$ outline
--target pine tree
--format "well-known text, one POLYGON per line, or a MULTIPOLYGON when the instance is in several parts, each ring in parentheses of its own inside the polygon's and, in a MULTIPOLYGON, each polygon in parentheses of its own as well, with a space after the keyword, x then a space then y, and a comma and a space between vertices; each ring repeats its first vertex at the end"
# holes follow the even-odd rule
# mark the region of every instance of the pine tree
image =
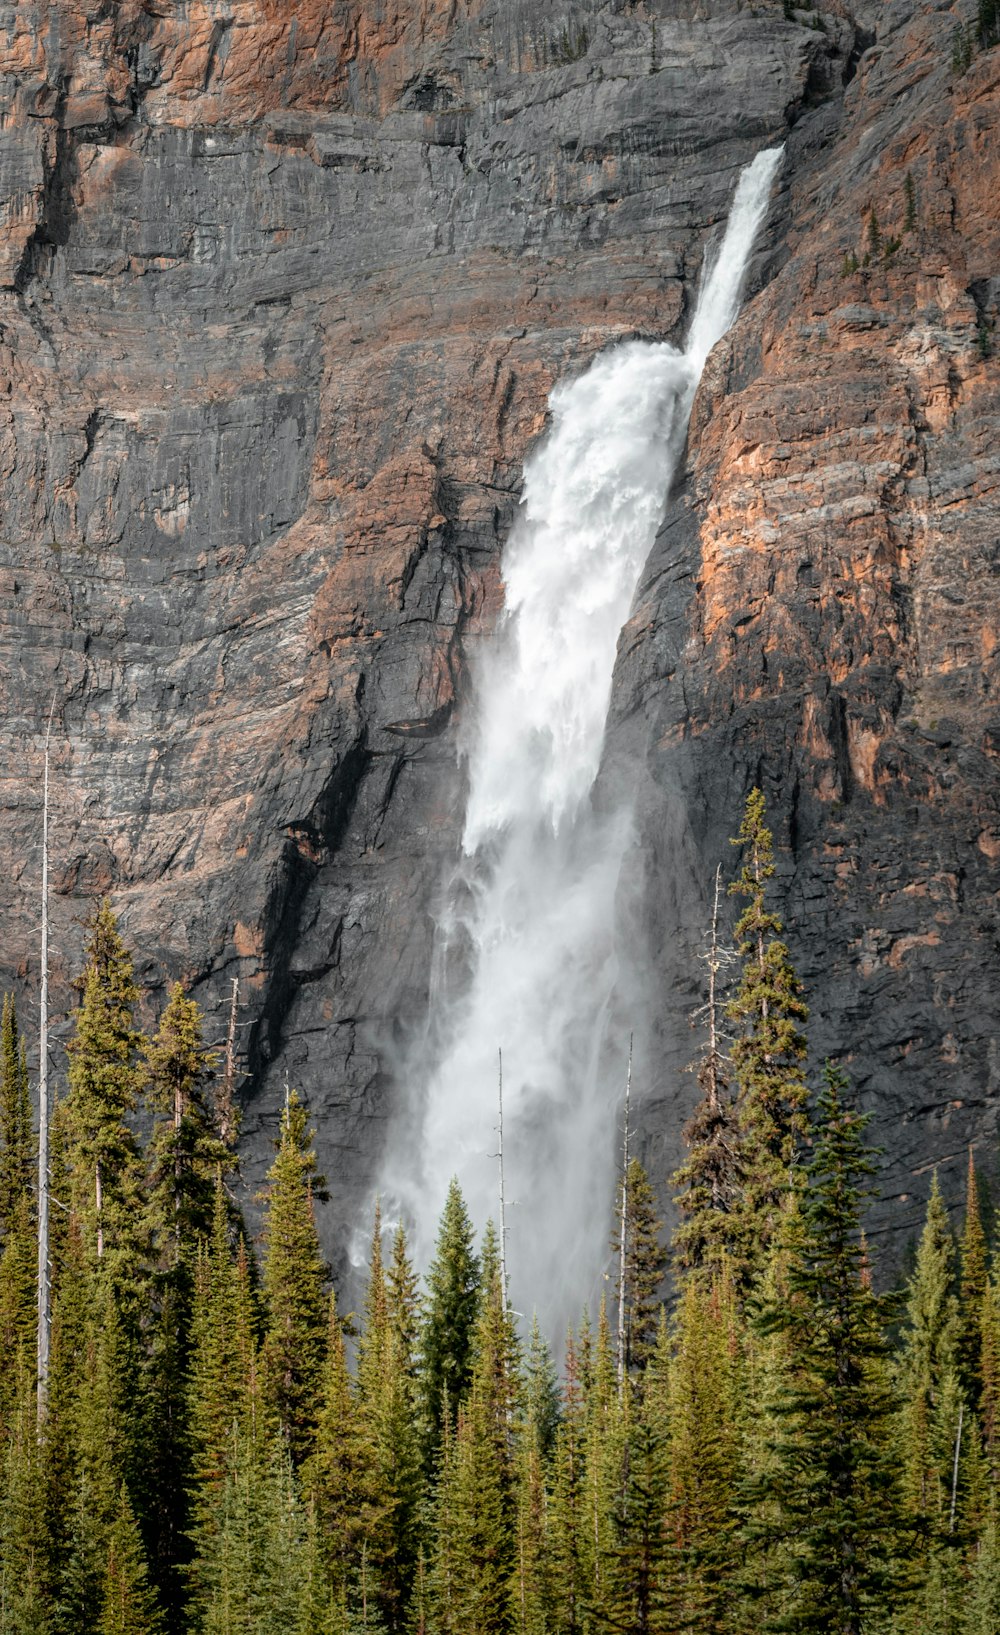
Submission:
POLYGON ((324 1369, 321 1403, 313 1451, 302 1470, 303 1490, 316 1524, 327 1578, 335 1595, 344 1603, 360 1565, 362 1549, 384 1535, 392 1519, 391 1501, 380 1486, 372 1426, 367 1422, 360 1403, 356 1399, 346 1361, 343 1335, 334 1295, 330 1297, 327 1354, 324 1369))
POLYGON ((34 1360, 36 1325, 36 1236, 33 1224, 30 1195, 23 1191, 9 1220, 0 1260, 0 1357, 6 1361, 0 1371, 0 1435, 8 1429, 17 1398, 17 1377, 20 1360, 26 1365, 34 1360))
POLYGON ((734 929, 744 963, 740 987, 727 1012, 743 1028, 731 1051, 738 1085, 737 1117, 744 1158, 744 1189, 734 1221, 734 1263, 744 1282, 763 1265, 773 1238, 798 1141, 805 1130, 807 1092, 802 1072, 807 1046, 801 1027, 809 1015, 785 944, 780 939, 783 924, 767 905, 767 884, 774 874, 772 835, 766 826, 763 794, 755 788, 748 798, 740 831, 734 842, 744 853, 740 875, 729 889, 748 899, 734 929))
POLYGON ((358 1378, 359 1404, 370 1442, 374 1506, 371 1515, 381 1523, 367 1532, 368 1558, 377 1583, 377 1600, 381 1614, 390 1628, 401 1627, 416 1571, 419 1549, 418 1517, 421 1492, 421 1460, 416 1428, 417 1387, 414 1348, 417 1314, 415 1276, 409 1264, 404 1233, 396 1229, 390 1277, 387 1284, 382 1257, 381 1209, 376 1205, 363 1331, 359 1345, 358 1378))
POLYGON ((24 1200, 32 1196, 34 1167, 34 1148, 30 1094, 25 1049, 19 1034, 13 997, 9 994, 4 997, 0 1029, 0 1242, 10 1232, 24 1200))
POLYGON ((988 1281, 988 1248, 983 1227, 973 1155, 969 1150, 964 1231, 960 1247, 960 1288, 958 1354, 960 1376, 964 1392, 971 1406, 977 1407, 982 1389, 982 1341, 983 1307, 988 1281))
POLYGON ((432 1472, 436 1464, 447 1410, 454 1422, 459 1404, 471 1380, 473 1337, 479 1298, 479 1263, 474 1247, 474 1233, 457 1180, 452 1178, 439 1229, 435 1255, 426 1277, 427 1294, 423 1313, 420 1342, 420 1391, 424 1470, 432 1472))
POLYGON ((108 1532, 102 1606, 96 1635, 156 1635, 162 1628, 162 1622, 151 1586, 141 1538, 125 1486, 120 1491, 117 1513, 108 1532))
POLYGON ((960 1316, 953 1288, 954 1248, 947 1213, 934 1173, 925 1226, 919 1243, 915 1269, 908 1286, 899 1373, 902 1408, 900 1435, 906 1500, 909 1511, 933 1528, 939 1528, 948 1511, 955 1430, 960 1399, 959 1358, 960 1316))
POLYGON ((552 1577, 553 1627, 563 1635, 581 1635, 586 1623, 586 1605, 591 1579, 591 1534, 586 1498, 586 1408, 579 1354, 573 1333, 567 1337, 560 1423, 556 1434, 553 1461, 553 1488, 548 1546, 552 1577))
POLYGON ((75 1016, 74 1036, 69 1043, 69 1094, 65 1105, 71 1140, 72 1201, 89 1250, 99 1262, 105 1260, 117 1281, 125 1286, 135 1280, 136 1223, 141 1217, 138 1147, 127 1117, 134 1112, 144 1076, 138 1058, 140 1037, 132 1015, 139 996, 131 959, 120 938, 115 917, 106 901, 91 920, 85 972, 81 981, 82 1002, 75 1016))
POLYGON ((736 1206, 742 1184, 742 1158, 729 1059, 723 1045, 720 1018, 726 975, 736 953, 720 942, 719 927, 720 866, 716 871, 712 918, 704 958, 708 971, 708 1000, 695 1017, 704 1019, 705 1039, 696 1075, 702 1097, 683 1133, 688 1150, 686 1160, 671 1178, 680 1217, 671 1246, 673 1261, 681 1272, 703 1271, 709 1282, 726 1256, 731 1234, 730 1216, 736 1206))
POLYGON ((628 1382, 621 1406, 621 1437, 619 1474, 612 1512, 611 1550, 607 1564, 608 1585, 604 1609, 604 1627, 627 1635, 673 1635, 676 1628, 669 1593, 672 1576, 671 1554, 666 1525, 668 1479, 666 1428, 657 1415, 646 1412, 646 1402, 636 1402, 628 1382))
MULTIPOLYGON (((653 1349, 659 1312, 659 1294, 666 1270, 667 1256, 659 1238, 663 1222, 657 1218, 654 1195, 644 1168, 637 1158, 629 1161, 626 1183, 627 1199, 624 1266, 625 1371, 642 1371, 653 1349)), ((619 1224, 612 1240, 611 1249, 615 1265, 620 1264, 622 1203, 620 1186, 616 1215, 619 1224)))
POLYGON ((214 1067, 214 1056, 203 1044, 201 1011, 177 983, 144 1055, 148 1100, 156 1117, 146 1154, 148 1219, 153 1268, 151 1325, 152 1337, 147 1364, 147 1394, 149 1406, 150 1488, 147 1504, 148 1530, 156 1545, 151 1568, 174 1624, 183 1602, 181 1569, 188 1555, 188 1470, 191 1453, 185 1384, 190 1355, 194 1271, 198 1247, 211 1231, 219 1178, 232 1166, 232 1155, 214 1130, 205 1092, 214 1067))
POLYGON ((0 1511, 0 1630, 5 1635, 47 1635, 50 1629, 48 1583, 52 1548, 47 1523, 33 1374, 24 1362, 17 1371, 16 1388, 17 1407, 6 1452, 0 1511))
POLYGON ((765 1430, 771 1444, 771 1465, 747 1488, 748 1538, 753 1547, 780 1546, 772 1561, 775 1578, 759 1608, 759 1628, 839 1635, 862 1635, 893 1606, 891 1560, 900 1553, 902 1539, 890 1429, 894 1404, 888 1386, 884 1304, 864 1279, 859 1217, 862 1200, 870 1194, 874 1165, 862 1139, 866 1120, 845 1102, 846 1078, 828 1063, 817 1105, 813 1155, 808 1169, 795 1254, 788 1271, 789 1299, 758 1312, 757 1326, 783 1334, 787 1356, 780 1392, 763 1405, 765 1430), (767 1507, 762 1530, 760 1507, 767 1507))
POLYGON ((325 1184, 317 1172, 305 1110, 294 1091, 289 1094, 283 1114, 276 1158, 269 1173, 265 1199, 263 1291, 268 1315, 262 1354, 264 1397, 286 1439, 295 1466, 310 1452, 318 1416, 327 1343, 327 1271, 321 1255, 314 1215, 314 1198, 322 1194, 325 1184))
MULTIPOLYGON (((682 1292, 667 1375, 668 1395, 669 1523, 677 1554, 670 1603, 676 1621, 691 1632, 725 1629, 732 1601, 736 1562, 737 1487, 741 1471, 740 1413, 744 1382, 734 1283, 725 1263, 711 1286, 706 1288, 702 1279, 689 1279, 682 1292)), ((662 1335, 658 1346, 662 1357, 664 1342, 662 1335)))

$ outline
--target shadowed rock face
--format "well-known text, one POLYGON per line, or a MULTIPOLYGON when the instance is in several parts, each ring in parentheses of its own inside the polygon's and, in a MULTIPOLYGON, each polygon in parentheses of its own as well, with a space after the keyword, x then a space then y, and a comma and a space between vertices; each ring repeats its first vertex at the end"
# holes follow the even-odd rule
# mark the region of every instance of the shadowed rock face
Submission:
MULTIPOLYGON (((785 857, 781 882, 793 949, 811 993, 817 1049, 845 1051, 891 1155, 891 1191, 924 1195, 912 1172, 989 1133, 996 1106, 997 703, 995 698, 997 365, 989 353, 999 277, 996 50, 951 77, 951 13, 899 4, 857 21, 837 6, 821 31, 764 8, 459 0, 36 4, 4 7, 0 46, 5 118, 0 154, 0 665, 5 979, 35 991, 41 740, 52 697, 56 978, 67 1003, 88 905, 109 892, 134 944, 153 1008, 165 974, 189 981, 221 1036, 231 979, 239 975, 247 1070, 246 1175, 263 1173, 286 1072, 308 1098, 335 1195, 326 1226, 334 1254, 370 1185, 395 1095, 391 1067, 401 1031, 419 1024, 426 992, 434 891, 462 815, 454 745, 470 654, 500 608, 498 560, 552 383, 620 335, 671 336, 685 317, 706 244, 724 218, 739 169, 761 145, 788 138, 780 193, 739 326, 710 359, 692 423, 689 479, 672 503, 621 644, 604 775, 639 777, 641 937, 664 994, 643 1107, 647 1155, 660 1179, 673 1161, 693 1083, 681 1076, 706 886, 752 780, 762 779, 785 857), (842 278, 872 205, 896 254, 842 278), (905 172, 914 178, 917 224, 903 235, 905 172)), ((914 1208, 886 1205, 886 1220, 909 1225, 914 1208)))

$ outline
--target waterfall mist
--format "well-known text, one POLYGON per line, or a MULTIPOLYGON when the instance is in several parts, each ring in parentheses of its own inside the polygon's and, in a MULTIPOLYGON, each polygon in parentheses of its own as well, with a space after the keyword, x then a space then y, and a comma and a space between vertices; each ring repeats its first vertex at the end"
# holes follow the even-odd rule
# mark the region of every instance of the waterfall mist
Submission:
POLYGON ((428 1263, 449 1178, 457 1174, 477 1227, 497 1216, 497 1050, 503 1047, 508 1266, 514 1303, 522 1312, 537 1307, 555 1334, 592 1294, 606 1257, 614 1184, 616 1112, 623 1094, 630 1016, 616 989, 615 898, 632 828, 627 790, 598 810, 591 796, 601 757, 618 637, 658 528, 705 358, 735 318, 745 269, 782 152, 774 148, 758 155, 740 176, 722 245, 705 275, 684 351, 665 343, 624 343, 599 356, 581 377, 552 391, 550 427, 525 465, 523 507, 502 557, 506 612, 474 669, 475 694, 462 747, 468 763, 468 798, 460 858, 441 892, 427 1029, 402 1070, 409 1100, 387 1154, 381 1182, 385 1202, 412 1225, 418 1265, 428 1263))

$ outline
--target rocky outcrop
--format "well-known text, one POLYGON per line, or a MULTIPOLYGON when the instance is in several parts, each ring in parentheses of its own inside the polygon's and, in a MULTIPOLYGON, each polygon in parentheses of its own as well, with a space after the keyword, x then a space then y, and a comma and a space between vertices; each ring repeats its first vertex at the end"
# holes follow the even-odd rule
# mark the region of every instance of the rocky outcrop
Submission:
POLYGON ((87 905, 106 891, 123 916, 154 1005, 165 976, 183 976, 221 1028, 232 976, 241 979, 248 1178, 260 1175, 286 1072, 308 1097, 336 1197, 328 1229, 338 1244, 377 1162, 400 1030, 418 1024, 426 991, 432 897, 461 809, 454 741, 469 655, 499 608, 498 557, 551 384, 617 336, 675 333, 740 167, 766 141, 789 139, 779 203, 739 327, 710 361, 692 426, 690 480, 671 508, 621 647, 608 755, 640 764, 646 860, 684 859, 651 874, 645 933, 665 986, 660 1077, 644 1108, 650 1156, 663 1169, 676 1146, 687 958, 705 880, 753 776, 762 776, 790 856, 786 903, 824 1048, 850 1048, 860 1085, 886 1122, 896 1191, 920 1190, 912 1172, 986 1132, 995 1103, 994 898, 1000 830, 995 798, 990 492, 997 374, 988 354, 997 288, 995 51, 951 76, 952 12, 895 5, 874 19, 732 6, 514 0, 188 1, 31 0, 5 9, 0 58, 5 114, 0 160, 0 565, 5 975, 34 990, 41 739, 52 699, 56 978, 67 1003, 87 905), (863 256, 870 207, 897 251, 843 278, 844 254, 863 256), (905 173, 915 182, 917 225, 903 234, 905 173))
POLYGON ((994 354, 1000 244, 997 185, 1000 52, 981 53, 963 76, 951 68, 954 13, 893 7, 844 92, 790 133, 780 268, 712 358, 693 414, 689 483, 669 511, 619 654, 614 735, 644 757, 650 940, 668 977, 659 1059, 668 1063, 652 1128, 677 1129, 677 1045, 694 952, 689 939, 680 959, 662 939, 662 923, 697 921, 697 893, 687 880, 682 914, 664 892, 663 820, 705 881, 729 849, 734 793, 761 781, 784 846, 784 910, 813 1009, 813 1051, 842 1058, 870 1111, 888 1163, 879 1223, 899 1243, 919 1221, 934 1163, 952 1194, 960 1192, 968 1143, 992 1164, 1000 1103, 997 907, 1000 820, 998 462, 1000 379, 994 354))

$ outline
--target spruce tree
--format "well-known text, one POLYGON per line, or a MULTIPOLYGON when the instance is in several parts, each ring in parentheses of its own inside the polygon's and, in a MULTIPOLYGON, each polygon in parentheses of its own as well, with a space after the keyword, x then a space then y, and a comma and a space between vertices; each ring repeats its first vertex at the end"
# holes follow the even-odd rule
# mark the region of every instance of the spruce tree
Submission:
POLYGON ((123 1485, 120 1492, 117 1512, 108 1531, 102 1603, 97 1635, 157 1635, 163 1627, 154 1593, 151 1587, 141 1537, 132 1509, 127 1490, 123 1485))
POLYGON ((733 1093, 731 1062, 724 1047, 720 1019, 729 967, 736 953, 721 942, 719 928, 720 866, 716 872, 712 916, 707 946, 702 955, 708 970, 707 1001, 694 1018, 704 1022, 704 1045, 696 1067, 702 1097, 683 1133, 688 1152, 685 1161, 671 1179, 680 1218, 670 1247, 674 1263, 681 1272, 702 1272, 710 1282, 727 1255, 731 1234, 731 1215, 738 1202, 743 1180, 742 1154, 733 1093))
MULTIPOLYGON (((659 1308, 659 1294, 666 1270, 667 1256, 660 1239, 663 1222, 658 1219, 653 1191, 642 1163, 635 1157, 629 1162, 626 1181, 627 1201, 624 1263, 625 1367, 627 1372, 642 1371, 654 1347, 659 1308)), ((615 1215, 618 1226, 610 1245, 614 1263, 620 1265, 621 1186, 615 1215)))
POLYGON ((425 1470, 434 1471, 447 1414, 454 1424, 458 1406, 470 1383, 472 1366, 473 1338, 479 1299, 479 1262, 474 1247, 474 1234, 457 1179, 452 1178, 440 1223, 435 1255, 426 1277, 427 1293, 422 1316, 420 1340, 420 1404, 425 1470))
POLYGON ((726 1263, 708 1288, 702 1279, 688 1279, 681 1295, 666 1380, 669 1406, 667 1414, 668 1442, 669 1523, 676 1550, 670 1604, 676 1622, 691 1633, 725 1629, 733 1598, 737 1559, 737 1489, 741 1471, 741 1408, 745 1382, 734 1285, 726 1263))
POLYGON ((578 1348, 572 1331, 567 1338, 563 1378, 561 1416, 555 1439, 553 1462, 551 1516, 548 1533, 552 1581, 553 1627, 563 1635, 582 1635, 586 1622, 587 1599, 591 1580, 591 1533, 587 1508, 586 1467, 586 1405, 578 1348))
POLYGON ((147 1527, 154 1544, 152 1571, 173 1623, 179 1618, 183 1597, 180 1571, 189 1551, 185 1535, 189 1527, 187 1490, 191 1445, 185 1386, 190 1354, 194 1271, 198 1247, 211 1231, 218 1179, 232 1164, 231 1154, 214 1129, 205 1093, 214 1067, 214 1055, 204 1047, 200 1007, 175 984, 155 1035, 144 1050, 148 1102, 156 1116, 146 1155, 148 1224, 152 1258, 151 1309, 148 1319, 152 1332, 147 1363, 150 1463, 147 1527))
POLYGON ((734 928, 744 966, 738 991, 727 1013, 741 1028, 731 1052, 738 1087, 737 1118, 743 1153, 743 1191, 734 1220, 733 1250, 736 1269, 745 1282, 762 1266, 773 1238, 798 1141, 805 1132, 807 1091, 802 1070, 807 1045, 802 1027, 809 1014, 785 944, 780 938, 783 923, 767 904, 767 885, 775 873, 772 836, 765 824, 764 797, 756 787, 748 798, 740 831, 733 843, 743 851, 742 870, 730 890, 748 900, 734 928))
POLYGON ((105 901, 90 922, 81 1003, 74 1017, 74 1034, 69 1043, 69 1093, 66 1105, 71 1147, 72 1202, 90 1252, 98 1261, 106 1261, 112 1275, 122 1286, 134 1282, 139 1241, 136 1226, 141 1217, 138 1145, 128 1119, 135 1110, 144 1075, 139 1060, 140 1036, 132 1015, 140 993, 134 979, 132 960, 122 941, 110 905, 105 901))
POLYGON ((285 1438, 296 1467, 310 1453, 319 1411, 327 1340, 327 1270, 322 1258, 314 1215, 314 1198, 323 1193, 325 1183, 318 1174, 304 1107, 293 1090, 286 1099, 276 1156, 264 1194, 265 1204, 263 1289, 267 1318, 262 1355, 264 1398, 285 1438))
POLYGON ((416 1425, 417 1391, 414 1347, 416 1324, 416 1279, 408 1260, 404 1232, 396 1229, 390 1278, 387 1282, 382 1257, 382 1231, 380 1207, 376 1207, 363 1329, 359 1344, 358 1375, 359 1404, 369 1440, 374 1504, 371 1515, 381 1523, 367 1532, 367 1559, 373 1571, 380 1613, 390 1628, 399 1628, 410 1597, 419 1554, 419 1509, 421 1494, 421 1460, 416 1425))
POLYGON ((948 1216, 935 1173, 933 1178, 925 1225, 919 1242, 915 1270, 908 1284, 899 1371, 902 1402, 900 1434, 906 1500, 909 1511, 933 1529, 941 1527, 949 1509, 954 1440, 961 1394, 959 1379, 960 1313, 953 1287, 955 1254, 948 1216))
POLYGON ((839 1635, 864 1635, 894 1605, 895 1587, 891 1563, 901 1554, 902 1536, 891 1434, 894 1403, 888 1387, 885 1306, 864 1277, 859 1208, 870 1192, 874 1164, 862 1138, 866 1121, 845 1100, 846 1078, 828 1063, 817 1102, 813 1149, 788 1278, 789 1299, 757 1311, 757 1326, 783 1335, 786 1349, 779 1392, 763 1404, 765 1431, 771 1445, 771 1464, 746 1488, 747 1536, 751 1548, 779 1547, 771 1557, 773 1575, 758 1610, 759 1628, 839 1635))
POLYGON ((31 1198, 33 1190, 34 1162, 31 1103, 25 1049, 19 1033, 13 996, 4 997, 0 1027, 0 1242, 10 1232, 24 1200, 31 1198))
POLYGON ((16 1409, 6 1451, 0 1509, 0 1630, 5 1635, 49 1635, 51 1601, 49 1591, 49 1575, 52 1559, 52 1539, 48 1530, 33 1374, 23 1361, 16 1374, 16 1409))
POLYGON ((962 1386, 970 1406, 977 1407, 982 1389, 982 1345, 983 1303, 986 1296, 989 1258, 980 1205, 976 1172, 970 1147, 968 1165, 964 1228, 960 1248, 960 1288, 958 1358, 962 1386))

